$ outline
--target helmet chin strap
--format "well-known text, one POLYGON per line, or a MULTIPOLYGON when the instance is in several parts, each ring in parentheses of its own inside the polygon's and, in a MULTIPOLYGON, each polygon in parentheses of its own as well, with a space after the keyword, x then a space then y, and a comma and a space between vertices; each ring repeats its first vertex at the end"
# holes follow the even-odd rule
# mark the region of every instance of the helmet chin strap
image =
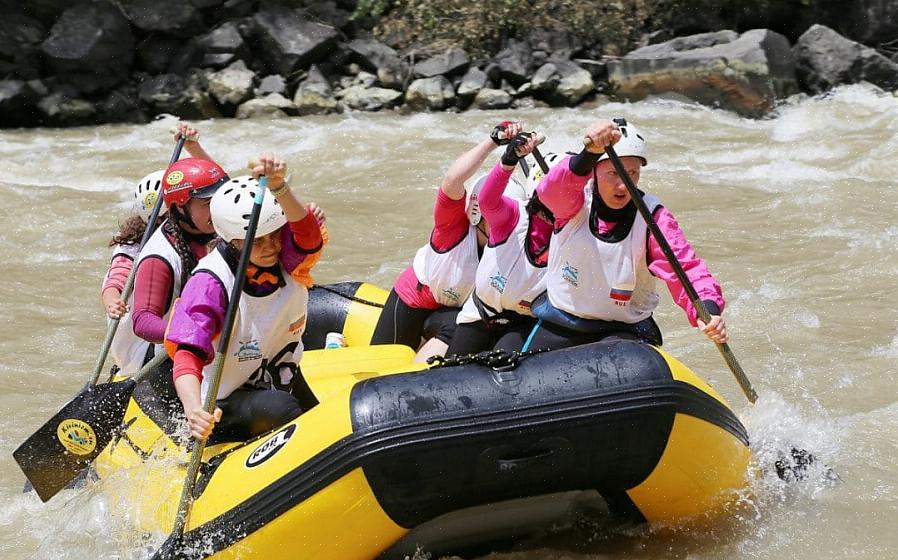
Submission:
POLYGON ((181 206, 173 205, 171 211, 172 217, 181 225, 187 225, 196 233, 182 229, 189 237, 199 242, 206 243, 215 237, 215 234, 209 234, 203 233, 197 226, 188 212, 183 212, 181 206))

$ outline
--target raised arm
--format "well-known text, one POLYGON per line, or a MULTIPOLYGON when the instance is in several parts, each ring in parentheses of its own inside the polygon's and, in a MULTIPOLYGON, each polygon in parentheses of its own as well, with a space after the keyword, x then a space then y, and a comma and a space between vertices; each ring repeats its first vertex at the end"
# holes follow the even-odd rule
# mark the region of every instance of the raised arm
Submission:
POLYGON ((521 131, 521 124, 508 121, 504 121, 492 129, 490 136, 463 154, 451 164, 444 177, 440 187, 443 193, 453 200, 459 200, 465 197, 465 188, 464 183, 474 175, 482 166, 489 155, 497 146, 507 144, 509 140, 521 131))
POLYGON ((584 205, 583 189, 592 176, 593 169, 604 151, 604 146, 616 143, 622 135, 616 124, 609 120, 597 122, 586 130, 584 137, 589 138, 592 142, 578 154, 568 158, 557 165, 543 178, 537 189, 540 201, 548 207, 556 218, 556 229, 563 227, 584 205))
POLYGON ((183 136, 185 139, 184 147, 191 157, 211 161, 215 161, 199 143, 199 131, 195 128, 183 122, 178 122, 175 127, 174 134, 174 139, 176 142, 183 136))

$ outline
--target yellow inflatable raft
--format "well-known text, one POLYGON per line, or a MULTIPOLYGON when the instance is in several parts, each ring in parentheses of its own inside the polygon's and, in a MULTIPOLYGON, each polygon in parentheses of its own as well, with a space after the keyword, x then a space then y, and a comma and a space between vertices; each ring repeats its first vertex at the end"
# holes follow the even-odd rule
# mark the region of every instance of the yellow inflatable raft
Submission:
MULTIPOLYGON (((610 513, 638 520, 672 522, 721 510, 744 485, 750 453, 746 430, 723 399, 688 368, 660 349, 632 341, 603 342, 509 359, 486 355, 427 369, 412 364, 413 352, 404 346, 365 346, 386 293, 368 284, 344 284, 313 289, 310 329, 345 332, 348 348, 306 351, 301 368, 320 404, 289 424, 251 442, 208 447, 195 492, 195 500, 182 540, 168 539, 155 558, 369 559, 381 555, 399 557, 418 546, 437 554, 508 537, 560 514, 587 494, 603 501, 610 513)), ((176 443, 177 426, 170 415, 181 407, 163 373, 156 379, 138 384, 126 413, 124 430, 96 461, 99 477, 115 479, 127 474, 127 484, 110 485, 145 531, 170 532, 184 476, 184 453, 176 443)))

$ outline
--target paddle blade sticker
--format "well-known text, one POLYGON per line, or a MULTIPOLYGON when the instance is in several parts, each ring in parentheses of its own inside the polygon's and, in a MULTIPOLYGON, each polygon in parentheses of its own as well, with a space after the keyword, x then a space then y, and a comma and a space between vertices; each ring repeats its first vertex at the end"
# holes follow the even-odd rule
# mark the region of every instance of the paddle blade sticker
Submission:
POLYGON ((121 424, 131 395, 136 383, 130 380, 93 386, 80 393, 14 451, 13 456, 41 499, 45 502, 76 478, 108 444, 121 424))

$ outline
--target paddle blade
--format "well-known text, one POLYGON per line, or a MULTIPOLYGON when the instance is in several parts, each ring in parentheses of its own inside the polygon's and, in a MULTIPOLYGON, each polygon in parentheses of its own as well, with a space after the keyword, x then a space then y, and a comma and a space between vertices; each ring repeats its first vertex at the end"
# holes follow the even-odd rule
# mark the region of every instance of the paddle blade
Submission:
POLYGON ((51 419, 39 429, 14 451, 13 455, 19 466, 42 500, 47 501, 78 476, 102 451, 112 438, 116 430, 120 426, 136 383, 132 378, 121 382, 91 386, 81 392, 68 403, 51 419))

